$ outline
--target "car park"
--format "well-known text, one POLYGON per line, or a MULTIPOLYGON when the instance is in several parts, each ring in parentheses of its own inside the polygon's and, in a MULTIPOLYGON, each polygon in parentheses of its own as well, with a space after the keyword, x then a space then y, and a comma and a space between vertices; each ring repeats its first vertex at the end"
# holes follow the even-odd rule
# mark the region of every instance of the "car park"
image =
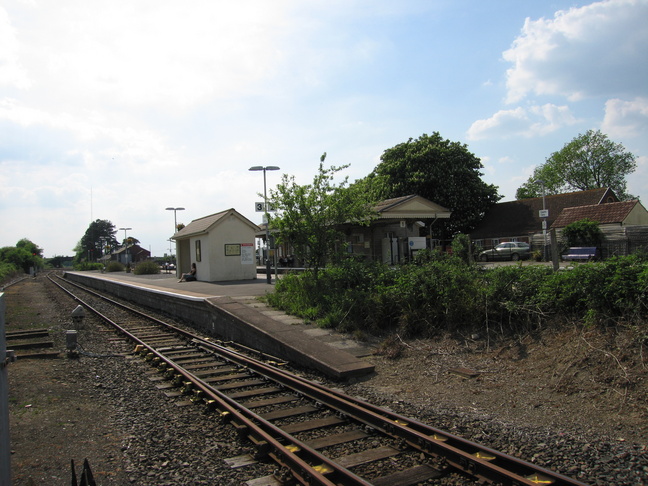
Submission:
POLYGON ((521 242, 506 242, 499 244, 492 249, 483 251, 479 254, 479 260, 483 262, 491 261, 504 260, 518 261, 518 260, 530 258, 530 248, 529 244, 521 242))

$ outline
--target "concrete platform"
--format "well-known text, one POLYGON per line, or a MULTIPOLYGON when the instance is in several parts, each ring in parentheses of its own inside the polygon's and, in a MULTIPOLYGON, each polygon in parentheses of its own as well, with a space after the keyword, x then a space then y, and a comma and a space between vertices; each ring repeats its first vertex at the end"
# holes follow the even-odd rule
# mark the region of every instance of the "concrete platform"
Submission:
POLYGON ((334 379, 349 380, 370 374, 374 371, 374 366, 367 358, 375 352, 375 345, 358 342, 345 335, 307 323, 300 319, 275 310, 262 303, 258 298, 274 290, 274 284, 268 284, 265 275, 260 275, 256 280, 228 282, 179 282, 175 274, 135 275, 130 273, 66 272, 65 277, 91 287, 110 292, 128 300, 162 311, 193 323, 197 329, 224 340, 234 341, 301 366, 317 370, 334 379))

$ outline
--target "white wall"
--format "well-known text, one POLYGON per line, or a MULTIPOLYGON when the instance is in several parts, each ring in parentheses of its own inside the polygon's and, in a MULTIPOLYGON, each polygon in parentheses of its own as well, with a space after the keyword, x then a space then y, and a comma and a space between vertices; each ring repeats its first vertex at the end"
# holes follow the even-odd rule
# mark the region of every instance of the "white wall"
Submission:
POLYGON ((256 278, 256 262, 254 255, 255 232, 253 227, 241 219, 235 214, 231 214, 210 229, 208 241, 203 241, 203 263, 208 262, 209 266, 209 281, 247 280, 256 278), (241 255, 235 255, 229 256, 225 255, 225 245, 241 245, 241 255), (249 244, 248 248, 251 253, 250 263, 242 263, 242 254, 245 253, 244 244, 249 244), (205 246, 209 247, 209 260, 205 259, 205 246))

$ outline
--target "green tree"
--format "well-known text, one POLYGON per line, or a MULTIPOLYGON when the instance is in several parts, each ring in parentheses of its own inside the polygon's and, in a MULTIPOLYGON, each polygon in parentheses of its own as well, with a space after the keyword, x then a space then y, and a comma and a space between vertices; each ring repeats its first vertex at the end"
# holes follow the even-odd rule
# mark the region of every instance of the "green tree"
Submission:
POLYGON ((603 239, 603 235, 598 222, 586 218, 567 225, 562 232, 562 237, 568 247, 587 246, 599 246, 603 239))
POLYGON ((131 236, 129 236, 123 240, 122 243, 123 246, 129 246, 136 245, 140 243, 140 240, 131 236))
POLYGON ((4 263, 12 265, 18 270, 28 273, 31 267, 35 269, 42 267, 42 250, 36 244, 25 238, 23 238, 17 243, 15 247, 6 247, 0 248, 0 263, 4 263))
POLYGON ((23 238, 16 243, 16 247, 24 249, 33 255, 42 258, 43 256, 43 250, 34 243, 27 238, 23 238))
POLYGON ((385 151, 381 157, 381 161, 366 180, 377 200, 416 194, 452 210, 451 218, 442 222, 437 222, 433 228, 441 238, 448 239, 458 233, 469 233, 481 219, 486 211, 501 198, 496 186, 487 184, 481 180, 483 166, 479 158, 467 150, 467 145, 443 139, 437 131, 430 135, 424 134, 416 140, 411 139, 385 151))
POLYGON ((338 184, 334 184, 334 176, 349 166, 324 168, 323 164, 326 154, 321 157, 318 172, 310 185, 297 185, 293 176, 283 175, 282 181, 275 190, 270 190, 269 203, 274 206, 277 212, 270 222, 270 228, 277 231, 278 241, 291 245, 296 255, 308 268, 312 269, 315 282, 318 282, 319 270, 328 263, 338 261, 342 251, 341 244, 344 240, 344 235, 337 226, 344 223, 369 224, 374 213, 367 192, 360 191, 357 187, 348 185, 348 177, 338 184))
POLYGON ((558 151, 551 154, 545 163, 537 167, 531 177, 516 191, 516 197, 520 199, 543 196, 543 187, 546 194, 554 194, 610 187, 621 200, 633 199, 631 195, 627 193, 627 184, 626 177, 636 170, 636 157, 625 149, 622 144, 612 142, 608 137, 599 130, 589 130, 584 134, 580 134, 558 151))
POLYGON ((119 246, 118 242, 115 237, 116 230, 114 226, 110 221, 98 219, 91 223, 75 249, 77 261, 94 261, 104 255, 104 252, 108 253, 110 250, 119 246))

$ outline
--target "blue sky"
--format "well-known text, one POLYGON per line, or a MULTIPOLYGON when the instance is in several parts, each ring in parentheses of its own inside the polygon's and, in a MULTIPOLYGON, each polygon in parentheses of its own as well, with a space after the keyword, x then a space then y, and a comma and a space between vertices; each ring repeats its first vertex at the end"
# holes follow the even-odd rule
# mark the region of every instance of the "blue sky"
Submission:
POLYGON ((343 174, 354 180, 365 176, 377 166, 384 149, 437 130, 444 138, 464 143, 484 163, 483 180, 498 186, 504 201, 515 199, 515 191, 549 155, 587 129, 599 129, 637 156, 638 169, 629 179, 628 191, 647 204, 648 189, 648 0, 566 1, 500 0, 373 1, 264 0, 168 2, 164 1, 0 0, 0 218, 0 248, 27 237, 44 249, 45 256, 70 255, 92 220, 107 219, 117 228, 124 227, 157 257, 168 251, 174 222, 169 206, 187 208, 177 213, 181 223, 233 207, 257 224, 262 220, 253 207, 263 189, 263 173, 247 171, 253 165, 277 165, 281 172, 268 172, 268 187, 275 187, 283 173, 293 175, 300 184, 312 182, 322 153, 327 151, 326 165, 351 165, 343 174))

